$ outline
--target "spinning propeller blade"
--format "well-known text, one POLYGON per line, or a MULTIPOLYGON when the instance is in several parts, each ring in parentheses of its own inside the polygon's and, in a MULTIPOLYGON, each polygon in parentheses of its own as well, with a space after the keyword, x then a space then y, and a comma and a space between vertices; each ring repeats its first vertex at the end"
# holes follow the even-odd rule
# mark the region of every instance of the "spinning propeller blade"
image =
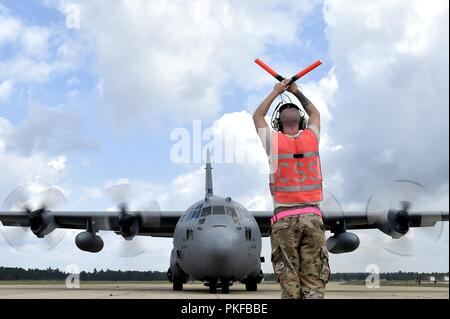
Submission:
MULTIPOLYGON (((417 210, 417 206, 425 200, 425 188, 417 182, 406 180, 397 180, 392 183, 370 197, 366 207, 368 221, 378 226, 381 231, 389 235, 383 244, 383 249, 395 255, 402 256, 413 256, 415 253, 414 239, 418 241, 430 241, 433 243, 440 239, 443 231, 443 223, 428 223, 426 210, 421 213, 416 213, 413 209, 417 210)), ((434 222, 436 218, 435 215, 430 216, 434 222)))
POLYGON ((121 257, 132 257, 140 255, 146 252, 148 247, 147 237, 138 235, 141 224, 147 224, 150 220, 156 218, 153 216, 149 216, 147 212, 151 211, 153 213, 161 211, 158 202, 154 199, 147 197, 150 192, 139 189, 138 185, 129 183, 120 183, 106 189, 106 193, 118 209, 119 222, 121 230, 121 234, 123 238, 117 238, 112 246, 116 253, 121 257))
POLYGON ((65 196, 56 186, 41 185, 29 183, 20 185, 8 194, 2 205, 2 209, 18 212, 22 212, 28 216, 28 223, 22 227, 2 227, 1 232, 3 236, 10 246, 16 250, 22 252, 26 252, 38 250, 43 251, 47 251, 56 247, 63 239, 66 234, 64 230, 58 229, 54 229, 56 226, 54 221, 51 217, 51 209, 61 208, 66 202, 65 196), (42 240, 35 240, 34 235, 43 238, 42 240))

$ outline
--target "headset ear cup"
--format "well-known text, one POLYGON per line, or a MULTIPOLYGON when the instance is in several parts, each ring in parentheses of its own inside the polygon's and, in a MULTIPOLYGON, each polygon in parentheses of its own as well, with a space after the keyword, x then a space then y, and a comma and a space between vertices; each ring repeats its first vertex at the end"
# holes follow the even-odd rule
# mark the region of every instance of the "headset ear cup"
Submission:
POLYGON ((275 118, 272 122, 272 127, 275 131, 279 131, 279 127, 278 120, 275 118))
POLYGON ((305 130, 306 128, 306 120, 304 116, 302 116, 300 120, 300 124, 299 126, 300 130, 305 130))
POLYGON ((300 110, 300 122, 299 129, 301 130, 305 130, 307 126, 307 122, 305 117, 305 113, 304 112, 300 110))

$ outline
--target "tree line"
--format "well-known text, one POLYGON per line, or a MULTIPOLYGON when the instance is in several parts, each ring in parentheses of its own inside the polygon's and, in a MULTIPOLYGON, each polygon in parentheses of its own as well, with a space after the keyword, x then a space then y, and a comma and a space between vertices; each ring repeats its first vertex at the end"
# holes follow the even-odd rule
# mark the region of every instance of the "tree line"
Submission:
MULTIPOLYGON (((167 280, 167 273, 158 271, 138 271, 106 270, 99 270, 95 269, 92 272, 80 271, 80 280, 91 281, 144 281, 167 280)), ((69 274, 58 269, 46 268, 48 269, 29 269, 6 267, 0 267, 0 280, 65 280, 69 274)))
MULTIPOLYGON (((128 270, 124 271, 120 270, 99 270, 95 269, 91 272, 84 271, 80 272, 80 280, 89 281, 156 281, 167 280, 167 273, 159 271, 136 271, 128 270)), ((58 269, 46 268, 48 269, 28 269, 9 267, 0 267, 0 280, 65 280, 69 274, 58 269)), ((444 277, 448 277, 450 273, 436 272, 425 273, 409 272, 401 272, 381 273, 380 280, 405 281, 416 281, 419 275, 422 280, 427 280, 431 277, 435 277, 437 281, 443 281, 444 277)), ((335 281, 364 281, 370 273, 359 272, 361 273, 332 273, 330 280, 335 281)), ((274 273, 268 273, 264 275, 264 280, 269 281, 276 281, 274 273)))

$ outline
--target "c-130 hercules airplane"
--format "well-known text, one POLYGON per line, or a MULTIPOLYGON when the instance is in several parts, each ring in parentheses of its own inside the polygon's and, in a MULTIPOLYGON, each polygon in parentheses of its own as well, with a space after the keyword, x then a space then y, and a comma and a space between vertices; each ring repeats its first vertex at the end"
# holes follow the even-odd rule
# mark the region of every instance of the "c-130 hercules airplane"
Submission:
MULTIPOLYGON (((21 209, 0 212, 0 220, 4 226, 26 227, 39 238, 44 238, 57 228, 68 229, 86 229, 76 236, 75 243, 80 250, 96 253, 102 250, 104 245, 102 238, 96 233, 101 230, 113 231, 128 241, 134 240, 135 236, 173 237, 173 246, 167 275, 175 290, 182 290, 189 277, 203 281, 211 293, 216 293, 218 286, 223 293, 229 293, 229 287, 236 281, 244 283, 247 291, 256 291, 263 277, 261 264, 264 260, 261 256, 261 239, 270 235, 272 211, 249 211, 242 205, 228 197, 222 197, 213 195, 212 168, 208 149, 206 165, 205 197, 192 205, 185 211, 128 211, 125 203, 121 203, 119 212, 91 212, 51 211, 45 202, 37 209, 31 210, 23 197, 20 201, 12 200, 12 208, 20 205, 21 209)), ((368 212, 343 212, 338 203, 333 210, 321 207, 325 229, 330 231, 334 234, 327 239, 327 249, 333 253, 345 253, 353 251, 359 247, 359 237, 347 229, 378 229, 395 239, 401 238, 408 233, 410 227, 431 227, 442 221, 448 221, 448 212, 411 212, 411 200, 399 198, 400 208, 389 207, 372 215, 368 212)), ((399 181, 400 185, 420 187, 417 183, 406 181, 399 181)))

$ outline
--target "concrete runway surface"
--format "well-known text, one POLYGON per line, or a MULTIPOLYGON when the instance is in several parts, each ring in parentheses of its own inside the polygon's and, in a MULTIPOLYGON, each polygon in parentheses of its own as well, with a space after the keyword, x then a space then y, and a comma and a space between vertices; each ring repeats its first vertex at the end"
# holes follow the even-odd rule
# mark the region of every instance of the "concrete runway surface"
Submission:
MULTIPOLYGON (((15 282, 0 282, 0 299, 94 299, 115 298, 124 299, 128 298, 139 299, 229 299, 280 299, 279 285, 273 282, 260 284, 257 292, 246 292, 244 286, 240 284, 234 284, 230 289, 230 294, 221 294, 219 289, 217 294, 209 294, 208 289, 199 283, 185 284, 184 291, 173 291, 170 283, 128 283, 124 282, 114 283, 81 283, 79 289, 67 289, 64 284, 45 283, 19 284, 15 282)), ((328 283, 326 297, 328 299, 406 299, 449 299, 449 286, 444 286, 418 286, 407 284, 383 285, 379 288, 368 289, 364 285, 332 283, 328 283)))

